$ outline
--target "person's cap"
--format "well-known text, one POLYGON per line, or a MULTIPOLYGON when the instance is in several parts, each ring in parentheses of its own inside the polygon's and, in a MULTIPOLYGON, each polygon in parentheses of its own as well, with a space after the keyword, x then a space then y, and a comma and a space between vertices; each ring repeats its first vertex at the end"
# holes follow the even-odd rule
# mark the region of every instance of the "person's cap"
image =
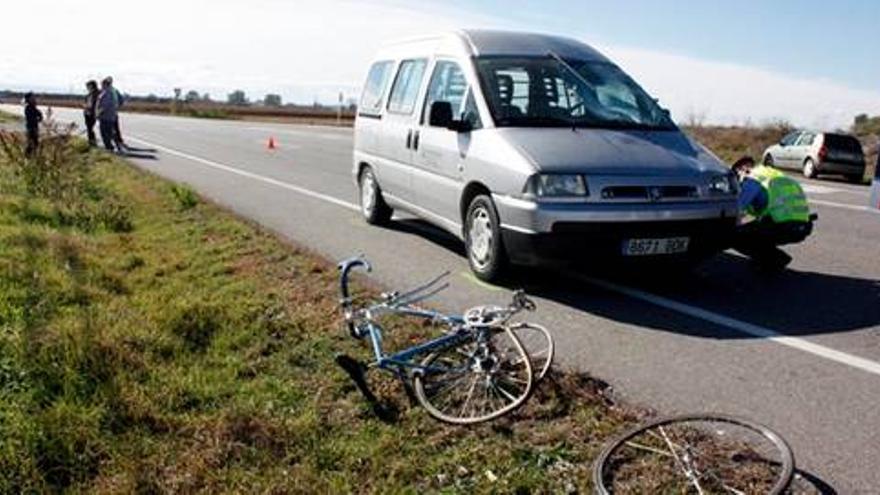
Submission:
POLYGON ((753 165, 756 163, 753 157, 748 155, 745 155, 740 158, 730 167, 734 170, 741 168, 748 165, 753 165))

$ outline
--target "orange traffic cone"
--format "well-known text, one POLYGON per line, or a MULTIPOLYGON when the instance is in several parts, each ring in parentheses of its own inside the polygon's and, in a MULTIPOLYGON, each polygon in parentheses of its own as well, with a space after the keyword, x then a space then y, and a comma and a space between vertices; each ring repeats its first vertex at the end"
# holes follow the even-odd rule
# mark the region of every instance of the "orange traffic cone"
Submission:
POLYGON ((276 144, 273 136, 270 136, 267 145, 267 149, 272 150, 276 149, 276 144))

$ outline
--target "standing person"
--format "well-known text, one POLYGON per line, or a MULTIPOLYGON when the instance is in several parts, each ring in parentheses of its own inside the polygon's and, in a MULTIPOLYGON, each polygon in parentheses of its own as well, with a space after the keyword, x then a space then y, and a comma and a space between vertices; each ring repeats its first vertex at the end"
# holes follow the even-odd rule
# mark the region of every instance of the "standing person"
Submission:
POLYGON ((25 105, 24 115, 25 114, 27 141, 26 156, 31 157, 36 151, 39 145, 39 125, 43 120, 43 114, 37 107, 36 96, 31 92, 27 92, 24 97, 25 105))
MULTIPOLYGON (((113 85, 113 80, 112 76, 107 76, 106 79, 109 83, 112 89, 117 111, 122 108, 125 102, 124 96, 113 85)), ((116 138, 116 142, 121 149, 125 149, 127 147, 122 136, 118 115, 117 113, 117 119, 114 127, 116 138)))
POLYGON ((85 84, 88 92, 86 96, 83 111, 86 129, 90 146, 96 146, 97 141, 94 129, 97 120, 96 109, 99 93, 97 82, 92 79, 85 84))
POLYGON ((765 165, 756 166, 754 159, 748 155, 739 159, 732 168, 741 181, 741 193, 738 201, 740 210, 754 220, 739 225, 734 241, 733 249, 751 258, 757 266, 774 271, 783 270, 793 259, 777 246, 802 242, 812 233, 812 222, 807 199, 799 183, 773 168, 765 165))
POLYGON ((97 98, 96 111, 96 115, 99 125, 99 129, 104 147, 111 152, 117 151, 122 152, 121 148, 118 148, 118 141, 116 135, 116 128, 118 117, 116 100, 113 94, 113 88, 108 80, 104 79, 101 83, 101 90, 97 98))

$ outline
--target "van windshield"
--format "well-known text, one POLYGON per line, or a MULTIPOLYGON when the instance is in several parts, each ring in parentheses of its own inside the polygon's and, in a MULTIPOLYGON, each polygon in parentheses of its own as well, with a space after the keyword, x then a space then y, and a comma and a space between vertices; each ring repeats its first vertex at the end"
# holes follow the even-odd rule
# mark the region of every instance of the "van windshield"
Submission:
POLYGON ((599 128, 672 130, 677 129, 666 111, 617 66, 606 62, 589 62, 571 59, 558 59, 549 55, 545 57, 479 57, 476 62, 484 93, 497 126, 524 127, 590 127, 599 128))

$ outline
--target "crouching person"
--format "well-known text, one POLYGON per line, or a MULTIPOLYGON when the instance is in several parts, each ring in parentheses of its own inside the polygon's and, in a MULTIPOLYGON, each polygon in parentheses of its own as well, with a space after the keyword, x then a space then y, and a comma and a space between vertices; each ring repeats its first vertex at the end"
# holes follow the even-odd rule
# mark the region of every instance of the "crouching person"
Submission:
POLYGON ((756 166, 754 158, 747 156, 740 159, 732 166, 738 176, 741 184, 739 207, 743 215, 734 240, 733 248, 751 259, 760 268, 773 271, 783 270, 793 259, 778 246, 803 242, 812 232, 813 218, 810 214, 807 198, 799 183, 774 168, 764 165, 756 166))

